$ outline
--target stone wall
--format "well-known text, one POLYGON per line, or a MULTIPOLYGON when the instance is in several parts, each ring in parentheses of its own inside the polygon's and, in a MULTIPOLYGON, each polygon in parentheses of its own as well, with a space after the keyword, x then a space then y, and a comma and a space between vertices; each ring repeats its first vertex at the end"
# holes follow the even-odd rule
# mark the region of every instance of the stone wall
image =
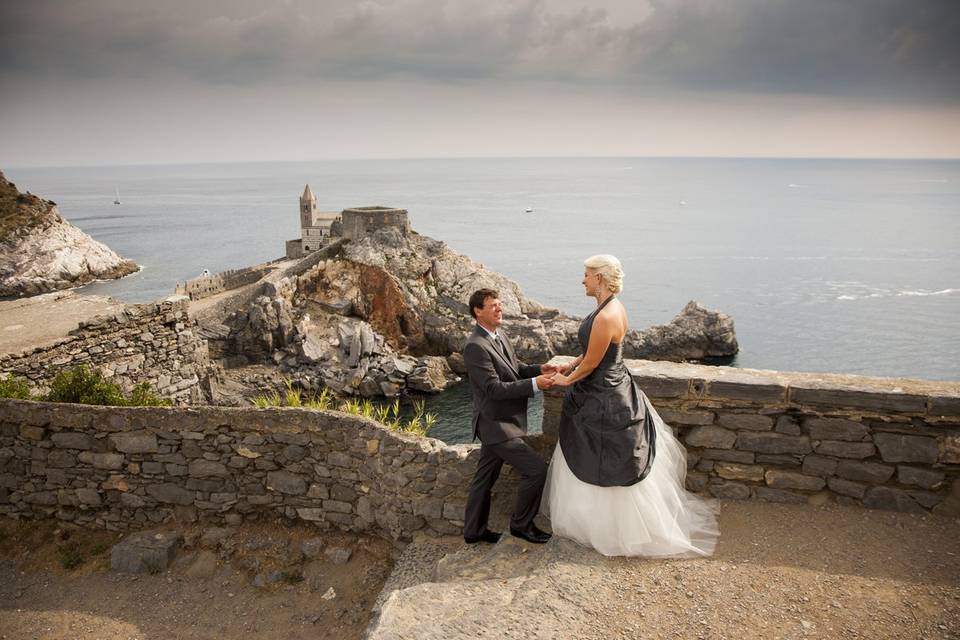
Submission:
MULTIPOLYGON (((960 501, 960 383, 937 382, 823 374, 788 373, 634 360, 628 362, 634 378, 688 449, 688 488, 728 499, 757 499, 780 502, 816 502, 833 499, 840 503, 921 513, 928 510, 957 512, 960 501)), ((554 391, 545 397, 544 432, 556 439, 562 396, 554 391)))
POLYGON ((81 365, 97 368, 128 390, 138 383, 147 382, 159 394, 179 402, 201 401, 202 397, 200 385, 210 365, 206 341, 197 335, 195 322, 188 319, 185 302, 163 302, 128 306, 115 315, 97 317, 82 324, 66 337, 51 344, 20 353, 0 355, 0 371, 27 379, 33 387, 43 390, 59 371, 81 365))
POLYGON ((195 278, 182 283, 177 283, 175 289, 176 295, 184 295, 193 300, 201 299, 244 286, 259 281, 273 266, 270 262, 258 265, 238 269, 228 270, 212 275, 195 278))
MULTIPOLYGON (((447 446, 436 440, 397 433, 367 419, 332 411, 208 407, 186 408, 113 408, 0 399, 0 515, 17 518, 53 517, 83 525, 122 530, 173 519, 235 524, 279 515, 349 530, 367 531, 406 541, 420 529, 433 535, 460 534, 467 487, 476 463, 476 445, 447 446)), ((501 489, 513 495, 509 480, 501 489)))
POLYGON ((382 228, 391 227, 397 228, 406 236, 410 229, 407 210, 394 208, 373 206, 352 208, 343 210, 341 217, 342 223, 342 234, 345 239, 358 240, 370 235, 382 228))

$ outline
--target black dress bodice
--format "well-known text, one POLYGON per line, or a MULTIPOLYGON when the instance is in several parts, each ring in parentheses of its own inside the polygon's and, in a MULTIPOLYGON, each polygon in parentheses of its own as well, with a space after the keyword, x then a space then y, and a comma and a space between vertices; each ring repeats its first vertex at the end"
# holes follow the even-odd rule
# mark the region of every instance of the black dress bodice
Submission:
MULTIPOLYGON (((623 360, 623 343, 611 343, 597 367, 591 373, 574 384, 565 395, 560 424, 560 445, 565 459, 571 470, 581 481, 600 486, 627 486, 637 483, 649 473, 655 454, 656 433, 652 418, 647 411, 648 401, 635 384, 623 360)), ((583 320, 577 333, 582 350, 586 353, 594 321, 598 313, 612 300, 612 295, 583 320)))

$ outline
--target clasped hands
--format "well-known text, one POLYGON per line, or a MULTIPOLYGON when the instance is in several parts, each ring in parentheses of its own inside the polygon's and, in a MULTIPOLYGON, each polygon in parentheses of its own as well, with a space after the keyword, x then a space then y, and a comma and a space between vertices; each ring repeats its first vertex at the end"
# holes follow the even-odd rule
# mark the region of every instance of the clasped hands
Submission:
POLYGON ((569 378, 567 377, 571 369, 570 365, 544 364, 541 368, 542 374, 536 378, 536 383, 539 389, 544 390, 553 387, 564 387, 570 384, 569 378))

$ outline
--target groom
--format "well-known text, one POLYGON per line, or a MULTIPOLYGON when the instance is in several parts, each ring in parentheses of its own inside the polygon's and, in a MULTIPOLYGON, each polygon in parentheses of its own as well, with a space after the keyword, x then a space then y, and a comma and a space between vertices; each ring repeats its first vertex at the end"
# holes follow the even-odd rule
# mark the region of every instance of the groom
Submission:
POLYGON ((527 432, 527 400, 536 393, 551 386, 557 369, 552 365, 526 365, 517 360, 512 347, 499 328, 502 322, 502 308, 497 292, 491 289, 480 289, 472 294, 469 300, 470 312, 478 324, 464 347, 463 356, 472 390, 474 438, 481 439, 480 456, 465 509, 464 539, 468 543, 485 542, 496 543, 502 535, 487 528, 492 488, 505 461, 519 472, 521 478, 510 526, 512 535, 534 543, 545 543, 551 537, 532 522, 538 512, 547 472, 547 465, 522 438, 527 432))

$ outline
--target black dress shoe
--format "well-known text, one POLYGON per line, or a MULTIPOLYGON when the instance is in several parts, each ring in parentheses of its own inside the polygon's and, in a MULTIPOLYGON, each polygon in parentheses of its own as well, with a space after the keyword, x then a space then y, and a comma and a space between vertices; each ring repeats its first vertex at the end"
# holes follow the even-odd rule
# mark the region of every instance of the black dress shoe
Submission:
POLYGON ((531 524, 528 528, 522 530, 512 527, 509 529, 512 536, 521 538, 535 544, 543 544, 549 541, 552 535, 541 530, 535 525, 531 524))
POLYGON ((474 537, 470 536, 464 536, 464 539, 467 544, 472 544, 480 542, 485 542, 493 544, 497 543, 500 539, 502 535, 501 533, 492 531, 487 529, 479 536, 474 537))

